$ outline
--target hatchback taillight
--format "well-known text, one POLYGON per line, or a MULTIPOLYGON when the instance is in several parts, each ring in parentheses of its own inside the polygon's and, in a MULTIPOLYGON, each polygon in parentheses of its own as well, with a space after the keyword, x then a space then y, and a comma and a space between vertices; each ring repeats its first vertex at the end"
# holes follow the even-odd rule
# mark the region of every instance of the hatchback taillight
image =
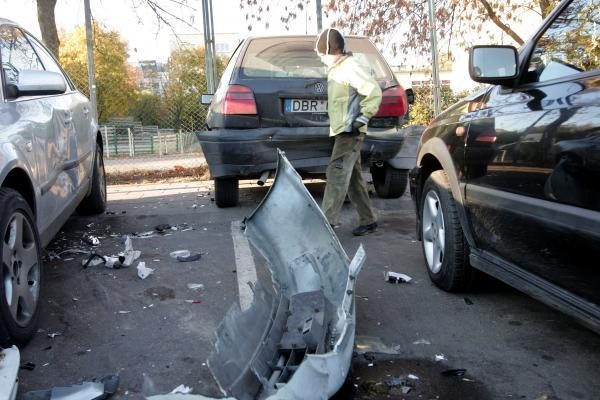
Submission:
POLYGON ((404 116, 407 110, 408 101, 404 89, 399 85, 384 90, 382 94, 382 100, 378 111, 375 115, 375 117, 399 117, 404 116))
POLYGON ((242 85, 230 85, 227 90, 222 103, 222 113, 229 115, 257 115, 257 107, 253 92, 250 88, 242 85))

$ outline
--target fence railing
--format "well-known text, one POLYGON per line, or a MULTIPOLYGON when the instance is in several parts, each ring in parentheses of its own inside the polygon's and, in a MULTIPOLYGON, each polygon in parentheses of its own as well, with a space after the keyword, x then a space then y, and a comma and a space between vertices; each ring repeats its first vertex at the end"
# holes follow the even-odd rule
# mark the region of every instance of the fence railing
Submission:
POLYGON ((181 130, 176 131, 173 129, 163 129, 156 126, 116 126, 102 125, 100 130, 103 137, 104 147, 104 156, 106 159, 117 158, 130 158, 142 156, 155 155, 161 156, 168 155, 190 153, 198 153, 202 151, 194 133, 181 130))

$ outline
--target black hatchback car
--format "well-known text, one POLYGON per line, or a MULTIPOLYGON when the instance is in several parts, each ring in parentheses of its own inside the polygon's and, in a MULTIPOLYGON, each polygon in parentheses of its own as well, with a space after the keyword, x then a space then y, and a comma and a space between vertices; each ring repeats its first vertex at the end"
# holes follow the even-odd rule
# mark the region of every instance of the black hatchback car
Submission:
MULTIPOLYGON (((333 142, 329 135, 329 122, 327 112, 327 69, 314 51, 316 36, 249 37, 240 44, 230 59, 214 96, 203 96, 203 103, 210 104, 206 122, 208 130, 196 133, 215 183, 215 200, 218 207, 236 206, 238 199, 238 180, 258 178, 260 184, 276 168, 277 148, 281 149, 300 174, 307 176, 324 175, 331 153, 333 142)), ((394 157, 400 149, 407 131, 400 130, 408 111, 408 105, 412 100, 412 90, 403 90, 385 60, 368 38, 349 35, 346 39, 346 47, 367 69, 381 86, 383 97, 379 111, 371 120, 362 151, 363 165, 371 168, 374 186, 380 197, 391 198, 400 197, 406 189, 409 169, 414 165, 414 154, 411 163, 404 165, 402 160, 394 157)))
POLYGON ((452 291, 467 289, 473 281, 474 269, 483 271, 536 298, 577 318, 600 333, 600 2, 596 0, 568 0, 560 3, 537 32, 519 51, 509 46, 475 46, 470 53, 470 75, 475 81, 492 84, 484 90, 454 105, 433 121, 423 134, 417 156, 417 165, 410 173, 411 194, 418 209, 418 232, 429 274, 433 282, 442 289, 452 291))

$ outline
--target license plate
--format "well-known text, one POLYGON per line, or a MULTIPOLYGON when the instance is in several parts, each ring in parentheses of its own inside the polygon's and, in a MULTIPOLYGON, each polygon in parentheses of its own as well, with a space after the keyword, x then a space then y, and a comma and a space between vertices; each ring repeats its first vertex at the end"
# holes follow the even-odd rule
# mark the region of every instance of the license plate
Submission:
POLYGON ((327 113, 327 100, 301 99, 284 99, 284 113, 327 113))

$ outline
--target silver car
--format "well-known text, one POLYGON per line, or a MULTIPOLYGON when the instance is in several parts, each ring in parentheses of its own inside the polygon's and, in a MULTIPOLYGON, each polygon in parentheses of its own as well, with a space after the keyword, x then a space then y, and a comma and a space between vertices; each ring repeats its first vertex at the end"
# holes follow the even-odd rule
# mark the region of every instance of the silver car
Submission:
POLYGON ((11 21, 0 19, 0 139, 0 285, 0 345, 5 347, 13 343, 25 344, 35 332, 40 310, 43 271, 41 252, 75 210, 84 214, 102 213, 106 207, 106 190, 101 137, 94 110, 87 98, 78 91, 52 55, 37 39, 11 21))

